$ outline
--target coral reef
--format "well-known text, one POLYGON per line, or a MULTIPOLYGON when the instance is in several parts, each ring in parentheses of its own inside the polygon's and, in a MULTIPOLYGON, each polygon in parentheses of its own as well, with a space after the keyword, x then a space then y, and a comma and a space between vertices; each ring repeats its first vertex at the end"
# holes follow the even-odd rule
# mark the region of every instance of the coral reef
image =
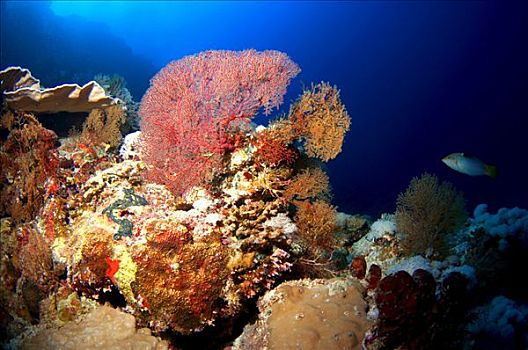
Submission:
MULTIPOLYGON (((189 347, 186 342, 213 334, 216 346, 240 349, 336 348, 401 349, 456 347, 464 339, 479 345, 492 332, 481 324, 489 320, 504 327, 505 338, 521 334, 526 327, 523 295, 512 292, 521 275, 527 244, 527 211, 518 208, 502 209, 491 215, 482 204, 464 228, 464 200, 453 187, 428 174, 412 180, 408 190, 399 196, 396 214, 384 214, 376 221, 360 214, 339 213, 331 203, 330 182, 320 163, 337 157, 351 122, 336 88, 322 82, 303 93, 286 115, 272 121, 265 127, 249 123, 259 110, 267 114, 281 103, 287 85, 300 69, 284 53, 247 51, 209 51, 172 62, 156 76, 141 106, 142 130, 122 138, 123 125, 135 106, 120 77, 96 77, 115 104, 90 108, 81 133, 60 139, 38 121, 42 115, 22 112, 16 104, 3 104, 1 124, 9 133, 0 146, 1 179, 0 260, 0 324, 2 345, 12 345, 39 331, 34 338, 24 341, 25 348, 77 348, 142 346, 146 348, 189 347), (504 307, 519 310, 506 322, 504 307), (468 327, 468 310, 479 316, 468 327), (480 300, 471 297, 475 290, 486 291, 480 300), (230 344, 244 324, 246 328, 235 344, 230 344), (170 345, 150 335, 150 331, 168 340, 170 345), (492 301, 493 314, 483 307, 492 301), (500 292, 506 299, 493 299, 500 292)), ((7 71, 1 87, 6 91, 40 87, 27 70, 7 71)))
MULTIPOLYGON (((176 61, 160 72, 142 103, 143 120, 141 133, 128 137, 118 156, 114 153, 121 140, 120 129, 126 110, 122 103, 91 110, 81 133, 64 139, 56 146, 54 134, 41 126, 35 118, 6 106, 3 122, 12 133, 2 148, 6 162, 15 153, 31 159, 31 167, 9 172, 3 180, 9 190, 19 190, 23 183, 42 178, 35 191, 39 201, 22 209, 31 209, 31 214, 17 215, 15 210, 5 210, 12 217, 4 240, 9 248, 0 268, 7 288, 1 299, 6 305, 23 304, 27 308, 6 312, 14 335, 36 320, 57 326, 86 312, 82 300, 109 301, 135 315, 139 324, 158 332, 170 331, 188 335, 213 326, 215 322, 237 317, 251 300, 269 290, 307 254, 308 258, 331 257, 336 211, 329 203, 329 181, 325 173, 306 160, 309 155, 296 148, 298 138, 289 119, 272 122, 268 127, 250 128, 249 119, 262 107, 267 114, 281 102, 287 85, 300 69, 285 55, 274 51, 259 53, 252 50, 240 52, 211 51, 176 61), (155 163, 152 152, 156 152, 158 161, 174 160, 178 166, 198 165, 189 169, 210 182, 196 182, 184 171, 161 166, 158 172, 183 181, 167 183, 149 175, 155 163), (178 101, 164 101, 172 106, 161 129, 158 103, 166 88, 181 86, 178 101), (209 134, 211 143, 195 149, 184 137, 191 131, 202 139, 209 134), (184 73, 178 86, 173 74, 199 71, 204 80, 188 85, 184 73), (26 144, 37 143, 46 134, 48 143, 31 150, 26 144), (165 145, 176 157, 161 154, 165 145), (249 63, 247 71, 240 71, 240 61, 249 63), (200 102, 194 110, 187 104, 193 101, 200 102), (31 255, 37 258, 26 262, 31 255)), ((118 96, 123 87, 119 78, 104 82, 108 93, 118 96)), ((37 82, 27 75, 19 84, 37 82)))

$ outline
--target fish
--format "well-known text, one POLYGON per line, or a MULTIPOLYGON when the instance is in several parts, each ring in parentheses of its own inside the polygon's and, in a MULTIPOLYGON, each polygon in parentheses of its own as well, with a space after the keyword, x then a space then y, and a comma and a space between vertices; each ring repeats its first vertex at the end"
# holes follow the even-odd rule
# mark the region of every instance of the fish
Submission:
POLYGON ((463 153, 452 153, 442 159, 442 162, 452 169, 464 174, 471 176, 477 176, 486 175, 494 179, 497 175, 497 170, 496 166, 490 165, 485 163, 481 160, 475 157, 467 156, 463 153))

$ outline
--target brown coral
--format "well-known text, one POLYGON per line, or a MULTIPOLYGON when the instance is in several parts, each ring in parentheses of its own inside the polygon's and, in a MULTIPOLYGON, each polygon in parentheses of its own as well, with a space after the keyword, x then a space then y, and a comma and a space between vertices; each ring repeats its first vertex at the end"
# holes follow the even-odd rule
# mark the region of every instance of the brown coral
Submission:
POLYGON ((412 179, 410 184, 406 191, 398 196, 395 218, 398 230, 404 234, 401 244, 404 254, 408 255, 425 254, 436 254, 441 256, 447 253, 446 236, 461 227, 467 217, 463 195, 459 192, 448 182, 440 182, 436 176, 425 173, 421 177, 412 179))
POLYGON ((4 212, 12 217, 18 223, 30 220, 36 216, 44 203, 46 192, 45 186, 55 177, 59 162, 56 146, 57 137, 54 132, 45 128, 37 121, 33 115, 25 113, 15 113, 7 112, 2 118, 2 125, 10 131, 7 140, 0 145, 0 165, 2 169, 0 180, 3 186, 0 192, 0 212, 4 212))
POLYGON ((162 341, 158 338, 152 336, 149 329, 136 329, 136 322, 134 316, 125 313, 107 306, 101 306, 89 313, 79 322, 68 322, 64 327, 57 329, 50 329, 41 331, 35 336, 25 341, 22 346, 23 349, 37 349, 41 350, 52 349, 143 349, 155 349, 157 350, 168 349, 168 345, 166 341, 162 341))
POLYGON ((322 200, 318 200, 314 202, 307 201, 297 202, 298 210, 295 219, 298 229, 300 238, 308 253, 313 257, 319 259, 328 250, 332 248, 335 240, 334 235, 336 228, 336 210, 333 206, 322 200))
POLYGON ((70 268, 71 284, 75 290, 88 296, 96 296, 103 288, 111 285, 110 277, 109 279, 106 274, 108 267, 106 259, 112 256, 112 249, 111 245, 112 239, 111 233, 105 230, 98 228, 93 228, 90 232, 86 232, 86 237, 80 237, 84 240, 80 247, 80 251, 82 258, 74 263, 70 268))
POLYGON ((117 104, 105 108, 93 109, 84 123, 80 138, 82 142, 92 145, 108 144, 109 146, 114 148, 118 146, 123 136, 122 135, 120 129, 126 118, 124 108, 121 104, 117 104))
POLYGON ((332 160, 340 153, 344 139, 345 134, 349 129, 351 121, 345 108, 340 98, 338 89, 323 82, 312 87, 312 89, 305 91, 298 101, 294 104, 290 112, 289 118, 295 129, 297 135, 305 139, 305 151, 308 156, 318 158, 324 161, 332 160))
POLYGON ((284 193, 284 197, 287 201, 296 200, 304 200, 312 198, 327 199, 330 197, 330 188, 329 179, 326 173, 322 169, 315 167, 305 169, 295 176, 288 185, 284 193))
MULTIPOLYGON (((187 233, 182 228, 158 233, 170 239, 150 239, 147 244, 134 254, 134 260, 138 267, 135 283, 133 289, 136 296, 149 311, 149 315, 145 319, 155 330, 160 331, 169 328, 184 333, 189 333, 204 326, 215 319, 215 315, 219 308, 219 302, 225 281, 229 274, 227 267, 228 257, 226 249, 217 241, 211 237, 205 242, 191 242, 187 233)), ((155 236, 154 231, 150 236, 155 236)))
POLYGON ((56 281, 57 275, 54 271, 50 247, 49 243, 31 224, 25 224, 19 228, 17 232, 18 248, 16 263, 17 267, 25 278, 31 281, 43 291, 48 291, 56 281))

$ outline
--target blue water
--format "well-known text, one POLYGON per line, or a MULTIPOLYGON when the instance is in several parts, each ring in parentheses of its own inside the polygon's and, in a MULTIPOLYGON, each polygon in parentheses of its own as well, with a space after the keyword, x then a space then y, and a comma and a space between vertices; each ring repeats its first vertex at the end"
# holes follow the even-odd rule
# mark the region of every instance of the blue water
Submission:
POLYGON ((412 177, 427 171, 451 182, 467 196, 469 210, 482 201, 489 204, 491 209, 516 206, 528 207, 528 6, 475 1, 461 2, 270 2, 265 3, 173 2, 17 2, 1 1, 1 68, 16 65, 27 67, 47 86, 68 82, 85 83, 98 73, 123 75, 136 100, 140 100, 152 76, 171 60, 209 49, 273 49, 285 52, 302 67, 302 72, 291 84, 282 111, 312 82, 327 81, 338 86, 352 119, 352 126, 346 140, 342 154, 328 165, 334 192, 334 202, 341 211, 376 214, 394 211, 396 195, 405 188, 412 177), (498 167, 499 178, 470 177, 447 168, 439 159, 452 152, 466 152, 498 167))

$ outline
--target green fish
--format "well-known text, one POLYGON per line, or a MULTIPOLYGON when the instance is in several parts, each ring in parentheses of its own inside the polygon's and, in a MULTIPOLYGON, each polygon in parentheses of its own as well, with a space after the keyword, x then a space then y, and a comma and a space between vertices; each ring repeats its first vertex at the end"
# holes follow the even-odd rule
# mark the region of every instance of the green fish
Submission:
POLYGON ((497 170, 495 166, 486 164, 478 158, 466 156, 462 153, 452 153, 442 159, 442 162, 452 169, 464 174, 472 176, 476 176, 485 175, 495 178, 497 175, 497 170))

